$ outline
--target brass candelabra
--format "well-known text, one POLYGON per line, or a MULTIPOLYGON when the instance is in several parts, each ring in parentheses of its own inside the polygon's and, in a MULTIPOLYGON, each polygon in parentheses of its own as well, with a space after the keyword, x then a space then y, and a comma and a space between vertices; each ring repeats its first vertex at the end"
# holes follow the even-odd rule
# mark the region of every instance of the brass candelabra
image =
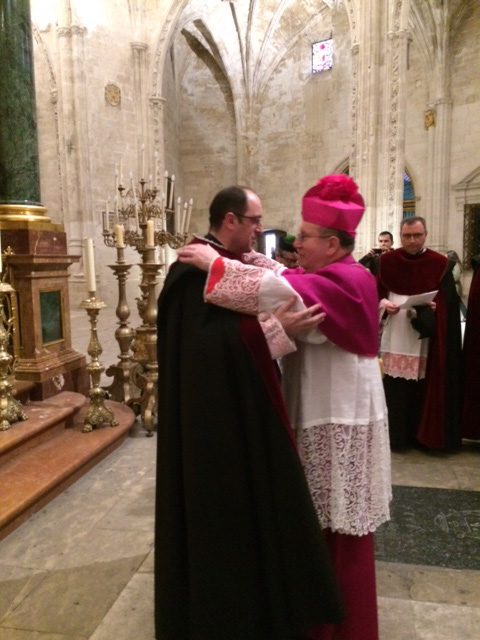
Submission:
POLYGON ((108 204, 103 226, 103 236, 106 246, 117 248, 117 262, 110 266, 118 280, 118 302, 116 314, 119 321, 115 336, 120 348, 119 363, 108 367, 106 374, 114 378, 108 390, 113 398, 135 407, 139 407, 147 436, 152 436, 155 424, 158 374, 157 355, 157 312, 156 287, 159 274, 164 265, 156 259, 157 247, 169 246, 174 250, 184 245, 188 236, 188 229, 193 201, 185 202, 182 207, 180 198, 173 202, 174 177, 170 178, 165 174, 165 191, 161 194, 155 185, 151 189, 143 177, 139 182, 139 187, 135 186, 131 177, 129 189, 120 184, 116 198, 112 229, 108 204), (126 284, 131 265, 125 265, 124 252, 125 245, 135 248, 142 258, 139 264, 141 270, 140 295, 136 300, 141 325, 134 330, 127 324, 130 313, 126 296, 126 284))

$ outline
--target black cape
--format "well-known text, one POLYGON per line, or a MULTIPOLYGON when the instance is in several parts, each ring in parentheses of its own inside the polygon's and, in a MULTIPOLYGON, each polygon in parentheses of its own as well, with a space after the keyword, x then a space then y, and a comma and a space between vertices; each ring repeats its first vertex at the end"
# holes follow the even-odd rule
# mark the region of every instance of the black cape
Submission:
POLYGON ((156 637, 160 640, 288 640, 303 638, 308 630, 322 623, 340 621, 343 612, 324 542, 289 428, 273 364, 258 319, 204 303, 203 296, 206 274, 189 265, 177 263, 172 266, 159 299, 158 318, 159 406, 155 565, 155 599, 156 637))

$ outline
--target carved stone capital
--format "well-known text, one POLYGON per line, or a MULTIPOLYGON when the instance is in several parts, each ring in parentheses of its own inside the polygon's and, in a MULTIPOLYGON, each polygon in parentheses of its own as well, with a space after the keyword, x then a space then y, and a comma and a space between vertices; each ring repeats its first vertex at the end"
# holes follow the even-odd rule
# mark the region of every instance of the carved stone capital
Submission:
POLYGON ((60 38, 66 37, 71 39, 72 33, 71 27, 57 27, 57 36, 60 38))
POLYGON ((146 51, 148 48, 148 44, 138 41, 133 41, 129 43, 132 49, 132 50, 137 51, 141 51, 139 52, 146 51))
POLYGON ((86 28, 79 25, 72 25, 71 27, 71 31, 72 35, 83 37, 86 33, 86 28))
POLYGON ((166 99, 164 97, 156 95, 153 95, 149 97, 149 101, 152 108, 157 108, 155 109, 163 110, 164 107, 166 103, 166 99))

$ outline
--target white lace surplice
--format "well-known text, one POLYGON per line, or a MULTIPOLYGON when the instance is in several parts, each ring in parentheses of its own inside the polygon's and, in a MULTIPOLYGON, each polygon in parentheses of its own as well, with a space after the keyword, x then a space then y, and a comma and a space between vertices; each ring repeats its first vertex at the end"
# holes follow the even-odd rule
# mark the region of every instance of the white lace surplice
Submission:
MULTIPOLYGON (((389 503, 391 499, 390 458, 387 417, 382 381, 377 359, 363 357, 341 350, 316 329, 296 342, 298 350, 282 359, 283 387, 287 405, 297 436, 300 454, 321 527, 352 535, 364 535, 373 531, 383 522, 389 519, 389 503)), ((206 294, 206 300, 245 313, 272 312, 283 302, 297 295, 295 309, 305 308, 302 301, 286 280, 272 271, 223 259, 221 278, 213 277, 215 284, 212 291, 206 294)))
MULTIPOLYGON (((425 378, 427 356, 429 342, 428 338, 419 339, 419 334, 412 326, 410 320, 407 316, 407 310, 401 309, 397 314, 389 316, 382 334, 381 349, 384 373, 389 376, 412 380, 417 380, 425 378)), ((409 297, 390 292, 388 298, 392 302, 398 305, 402 304, 409 297)))

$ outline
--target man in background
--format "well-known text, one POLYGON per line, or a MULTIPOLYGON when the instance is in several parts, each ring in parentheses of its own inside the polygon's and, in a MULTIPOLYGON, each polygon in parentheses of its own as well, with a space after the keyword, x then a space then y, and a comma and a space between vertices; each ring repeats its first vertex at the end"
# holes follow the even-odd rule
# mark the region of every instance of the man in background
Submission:
MULTIPOLYGON (((158 310, 159 412, 157 472, 155 565, 155 612, 157 639, 166 640, 306 640, 310 629, 324 622, 340 621, 343 613, 321 531, 299 459, 272 358, 259 321, 255 317, 234 312, 203 302, 206 274, 195 267, 177 262, 171 267, 160 296, 158 310)), ((206 238, 196 238, 193 242, 212 246, 223 256, 237 260, 250 251, 262 226, 262 204, 256 193, 246 188, 236 186, 221 190, 210 205, 210 229, 206 238)))
POLYGON ((403 448, 418 444, 437 449, 454 449, 461 445, 460 428, 461 329, 458 297, 447 257, 425 247, 428 232, 425 220, 419 216, 402 219, 400 231, 401 248, 383 253, 379 260, 378 280, 381 309, 385 312, 386 322, 381 341, 381 352, 384 374, 384 384, 389 415, 390 441, 393 448, 403 448), (409 296, 438 291, 431 304, 423 303, 407 309, 401 307, 409 296))
POLYGON ((378 261, 381 254, 387 251, 393 250, 393 235, 388 231, 382 231, 378 237, 378 248, 373 248, 364 256, 359 261, 359 263, 366 267, 374 275, 376 275, 378 270, 378 261))
POLYGON ((286 267, 292 269, 296 268, 298 265, 298 255, 294 246, 295 236, 290 234, 287 234, 279 238, 278 246, 275 252, 274 258, 278 262, 282 264, 286 267))

